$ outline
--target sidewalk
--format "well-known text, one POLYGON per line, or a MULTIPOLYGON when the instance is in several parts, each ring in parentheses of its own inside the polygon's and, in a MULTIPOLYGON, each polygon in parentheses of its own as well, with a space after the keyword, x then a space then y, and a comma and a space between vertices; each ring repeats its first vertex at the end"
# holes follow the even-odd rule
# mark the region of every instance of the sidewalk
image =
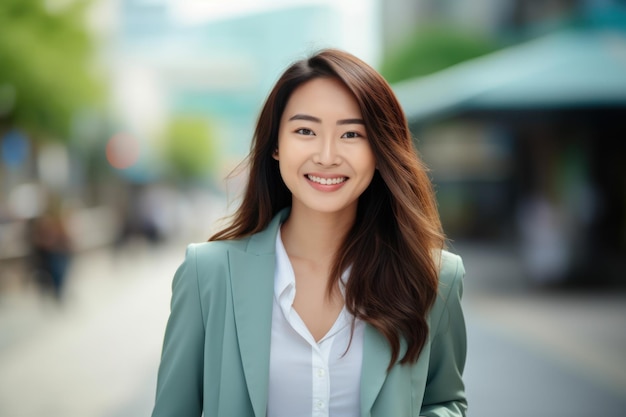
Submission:
POLYGON ((457 246, 457 252, 463 257, 466 269, 464 305, 468 329, 468 359, 465 377, 470 407, 468 417, 525 417, 529 415, 551 417, 582 417, 592 415, 619 416, 626 410, 626 296, 623 290, 584 291, 542 290, 531 286, 521 273, 519 263, 511 249, 468 242, 457 246))
POLYGON ((0 416, 21 417, 99 417, 109 415, 122 404, 136 402, 137 393, 154 392, 154 386, 145 387, 155 381, 164 327, 169 309, 170 283, 176 268, 184 256, 184 245, 173 245, 150 249, 141 244, 116 255, 109 250, 101 249, 82 254, 75 260, 68 283, 66 304, 60 306, 53 304, 52 300, 42 301, 36 293, 27 291, 10 296, 4 295, 0 305, 0 333, 4 337, 0 349, 0 416))

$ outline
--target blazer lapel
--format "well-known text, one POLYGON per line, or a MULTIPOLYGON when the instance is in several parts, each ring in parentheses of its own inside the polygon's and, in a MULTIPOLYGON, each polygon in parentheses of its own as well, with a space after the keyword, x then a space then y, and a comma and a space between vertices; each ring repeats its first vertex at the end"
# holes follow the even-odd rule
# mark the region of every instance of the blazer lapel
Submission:
POLYGON ((376 330, 371 325, 367 324, 365 328, 362 365, 361 384, 360 392, 361 396, 361 414, 363 417, 371 415, 371 409, 378 395, 387 376, 387 370, 391 357, 389 345, 386 339, 376 330))
POLYGON ((275 241, 278 228, 290 211, 284 210, 276 216, 265 230, 251 237, 245 250, 229 250, 229 257, 235 321, 240 353, 248 390, 253 409, 256 417, 262 417, 266 414, 268 391, 271 328, 274 287, 275 253, 275 241))
POLYGON ((267 401, 268 388, 272 306, 273 292, 273 265, 275 261, 273 255, 253 255, 243 252, 231 251, 230 256, 230 265, 232 276, 232 286, 235 322, 241 358, 249 394, 256 417, 265 416, 267 401))

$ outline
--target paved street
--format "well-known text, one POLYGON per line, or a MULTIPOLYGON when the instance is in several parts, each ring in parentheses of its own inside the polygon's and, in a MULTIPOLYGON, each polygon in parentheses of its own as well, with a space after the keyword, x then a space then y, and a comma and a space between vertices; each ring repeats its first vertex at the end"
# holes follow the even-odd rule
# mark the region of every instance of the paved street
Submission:
POLYGON ((626 293, 613 290, 585 292, 534 289, 522 278, 516 259, 509 248, 482 247, 471 245, 457 245, 457 250, 463 257, 467 271, 464 300, 468 327, 468 362, 466 372, 467 391, 470 403, 470 417, 519 417, 531 415, 545 417, 579 417, 592 415, 619 416, 626 414, 626 293))
POLYGON ((140 401, 139 397, 153 389, 163 328, 168 313, 169 281, 185 249, 178 251, 161 248, 150 250, 144 247, 128 248, 125 253, 115 255, 107 251, 95 250, 76 259, 69 282, 67 298, 64 305, 58 306, 50 300, 43 299, 31 291, 13 299, 3 299, 0 305, 0 319, 2 339, 0 356, 0 417, 56 416, 60 417, 131 416, 147 415, 151 398, 143 398, 143 410, 137 409, 136 413, 116 414, 116 410, 140 401))
MULTIPOLYGON (((18 287, 0 294, 0 417, 129 417, 148 416, 152 405, 162 334, 168 312, 171 278, 184 253, 184 243, 179 243, 152 249, 142 244, 134 245, 117 254, 104 250, 91 250, 77 258, 72 268, 65 305, 57 306, 28 287, 18 287)), ((465 300, 469 338, 469 347, 466 379, 470 405, 470 417, 552 417, 623 416, 626 406, 626 296, 622 294, 540 292, 529 288, 516 270, 515 259, 506 250, 459 244, 456 249, 464 258, 467 270, 465 300)))

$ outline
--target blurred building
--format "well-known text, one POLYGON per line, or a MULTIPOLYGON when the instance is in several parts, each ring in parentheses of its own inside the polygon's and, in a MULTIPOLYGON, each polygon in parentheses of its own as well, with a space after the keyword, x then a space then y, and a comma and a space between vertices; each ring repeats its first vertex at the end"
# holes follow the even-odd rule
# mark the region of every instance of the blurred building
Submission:
POLYGON ((405 39, 407 34, 420 26, 441 23, 447 23, 458 26, 480 30, 504 38, 518 38, 531 34, 547 33, 581 18, 592 19, 611 20, 615 19, 615 6, 625 3, 621 0, 450 0, 395 0, 391 2, 385 2, 382 12, 383 30, 383 42, 386 48, 394 46, 405 39))
MULTIPOLYGON (((488 13, 489 22, 481 21, 485 28, 499 36, 520 40, 504 50, 457 65, 434 74, 394 85, 406 111, 420 148, 436 182, 444 225, 453 239, 478 239, 512 245, 524 260, 529 278, 541 284, 575 283, 588 284, 626 284, 623 271, 626 266, 626 170, 621 162, 626 156, 626 148, 621 139, 626 136, 626 128, 622 121, 626 115, 626 5, 617 1, 517 1, 499 2, 498 13, 488 13)), ((463 7, 455 7, 456 2, 442 2, 448 6, 431 6, 427 13, 447 15, 453 21, 463 7)))

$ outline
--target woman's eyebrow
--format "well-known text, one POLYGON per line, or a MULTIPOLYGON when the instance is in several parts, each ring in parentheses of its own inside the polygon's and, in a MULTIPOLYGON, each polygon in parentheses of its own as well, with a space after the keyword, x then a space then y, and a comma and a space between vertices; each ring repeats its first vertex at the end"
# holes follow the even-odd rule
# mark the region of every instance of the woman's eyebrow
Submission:
MULTIPOLYGON (((296 114, 288 119, 289 121, 298 120, 304 120, 313 122, 318 123, 322 123, 321 119, 310 115, 302 114, 296 114)), ((360 124, 364 125, 365 124, 363 119, 355 118, 349 119, 342 119, 337 121, 337 125, 360 124)))
POLYGON ((345 119, 339 120, 337 121, 337 125, 357 124, 361 124, 363 125, 365 124, 363 119, 353 118, 355 119, 345 119))
POLYGON ((296 114, 288 119, 289 121, 298 120, 304 120, 313 122, 317 123, 321 123, 321 119, 318 118, 310 115, 302 114, 296 114))

